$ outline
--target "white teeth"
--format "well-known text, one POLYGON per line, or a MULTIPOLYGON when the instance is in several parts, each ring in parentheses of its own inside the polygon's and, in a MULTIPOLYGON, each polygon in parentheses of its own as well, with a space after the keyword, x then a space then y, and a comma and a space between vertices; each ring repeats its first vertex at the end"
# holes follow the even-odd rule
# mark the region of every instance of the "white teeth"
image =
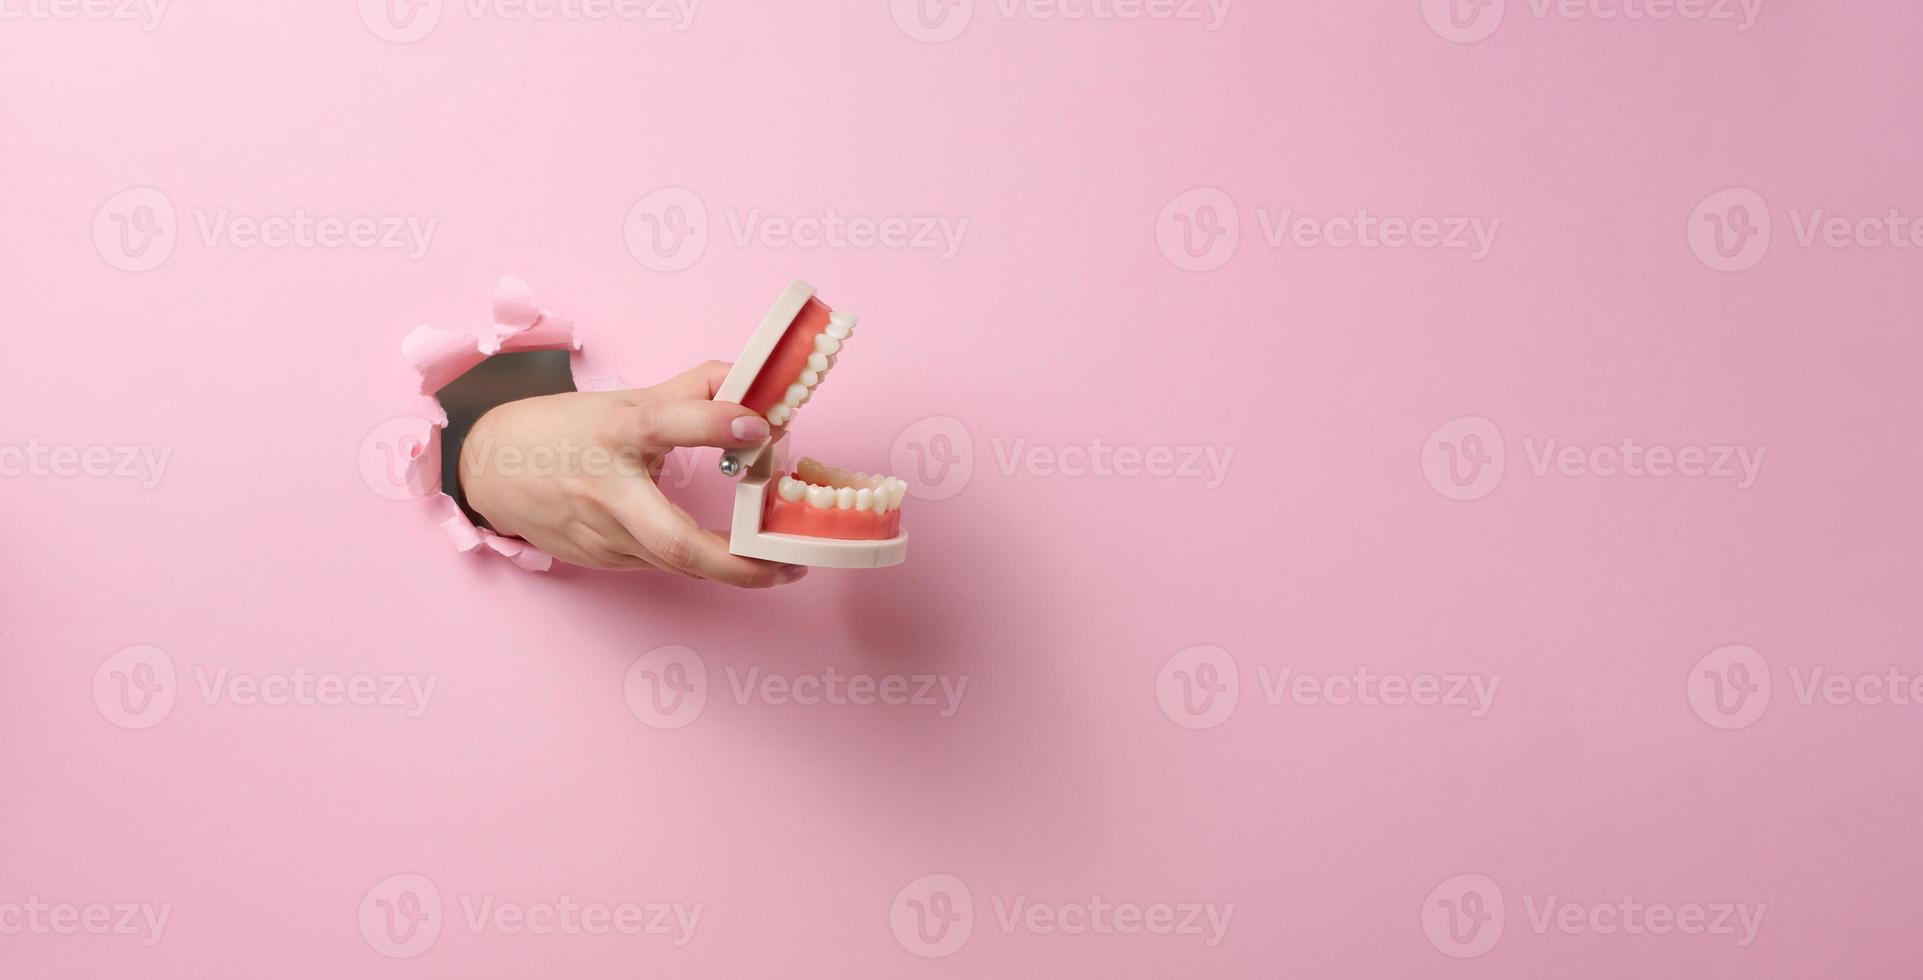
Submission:
POLYGON ((782 478, 776 487, 782 498, 791 502, 804 500, 812 507, 884 514, 900 507, 907 485, 893 476, 852 471, 822 463, 812 458, 804 458, 795 464, 793 475, 782 478))
POLYGON ((781 403, 768 412, 769 421, 775 425, 782 425, 792 418, 795 410, 807 403, 814 389, 824 382, 828 371, 836 362, 836 356, 844 341, 851 336, 858 319, 848 314, 831 312, 828 325, 814 338, 814 351, 809 354, 804 368, 784 393, 781 403))

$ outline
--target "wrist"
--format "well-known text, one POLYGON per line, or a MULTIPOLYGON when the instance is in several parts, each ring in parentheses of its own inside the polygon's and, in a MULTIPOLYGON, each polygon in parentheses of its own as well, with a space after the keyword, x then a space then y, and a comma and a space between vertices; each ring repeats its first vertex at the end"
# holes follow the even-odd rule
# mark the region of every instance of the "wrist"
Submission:
POLYGON ((503 534, 512 534, 499 520, 504 511, 500 505, 501 483, 498 467, 492 465, 501 406, 497 406, 481 415, 470 427, 461 445, 457 471, 456 491, 452 496, 472 522, 503 534))

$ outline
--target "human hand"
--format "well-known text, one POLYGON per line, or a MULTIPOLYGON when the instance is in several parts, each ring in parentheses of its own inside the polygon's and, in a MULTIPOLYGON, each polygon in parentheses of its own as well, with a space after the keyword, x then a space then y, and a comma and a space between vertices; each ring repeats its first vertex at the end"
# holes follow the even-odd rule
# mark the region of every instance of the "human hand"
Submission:
POLYGON ((764 588, 799 580, 807 568, 733 556, 724 535, 702 528, 655 484, 668 451, 678 447, 750 448, 768 437, 771 428, 762 416, 740 405, 712 400, 731 365, 712 360, 652 388, 607 392, 572 392, 507 402, 487 412, 474 424, 461 449, 460 478, 468 502, 498 533, 520 537, 563 561, 590 568, 628 570, 659 569, 748 588, 764 588))

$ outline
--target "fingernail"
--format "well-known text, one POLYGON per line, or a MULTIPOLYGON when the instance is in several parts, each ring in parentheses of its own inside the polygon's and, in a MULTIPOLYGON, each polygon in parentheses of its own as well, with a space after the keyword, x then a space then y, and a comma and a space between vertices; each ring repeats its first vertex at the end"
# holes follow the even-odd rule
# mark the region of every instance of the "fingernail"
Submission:
POLYGON ((734 437, 739 440, 748 441, 753 441, 767 438, 770 433, 769 423, 760 416, 751 415, 736 418, 732 421, 731 430, 734 437))
POLYGON ((808 573, 808 567, 796 565, 789 565, 783 567, 778 573, 778 580, 784 584, 797 581, 808 573))

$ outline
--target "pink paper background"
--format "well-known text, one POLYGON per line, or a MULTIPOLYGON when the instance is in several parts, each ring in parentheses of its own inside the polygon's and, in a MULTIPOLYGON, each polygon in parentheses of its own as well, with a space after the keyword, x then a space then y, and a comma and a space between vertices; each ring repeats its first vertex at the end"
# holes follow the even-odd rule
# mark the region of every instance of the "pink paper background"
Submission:
MULTIPOLYGON (((1755 20, 1597 18, 1511 0, 1488 38, 1431 28, 1423 2, 1231 3, 1225 19, 1087 18, 966 0, 925 32, 908 2, 701 2, 690 21, 523 19, 449 0, 425 38, 386 41, 378 2, 173 2, 152 31, 46 0, 7 0, 0 26, 0 261, 8 379, 0 388, 0 546, 0 976, 17 977, 1463 976, 1910 976, 1919 969, 1918 704, 1863 703, 1876 679, 1919 671, 1919 249, 1799 243, 1808 215, 1923 216, 1919 7, 1908 2, 1763 3, 1755 20), (783 283, 800 274, 864 319, 850 356, 796 431, 807 450, 918 482, 908 564, 867 574, 823 571, 776 593, 560 570, 544 577, 449 548, 419 503, 387 500, 381 424, 418 408, 397 343, 414 323, 480 331, 502 272, 578 323, 593 370, 643 384, 736 348, 783 283), (1491 251, 1267 244, 1262 220, 1280 212, 1501 220, 1491 251), (966 677, 959 708, 736 700, 729 672, 822 673, 966 677), (523 934, 469 922, 462 903, 528 905, 701 903, 694 936, 523 934), (1763 449, 1755 480, 1535 472, 1531 449, 1576 444, 1763 449), (251 247, 201 230, 227 216, 362 215, 436 223, 425 255, 369 247, 251 247), (1103 903, 1234 905, 1221 936, 1047 932, 997 915, 1017 900, 1057 907, 1103 903), (394 674, 436 684, 427 709, 207 699, 200 679, 303 672, 337 680, 394 674), (958 251, 736 240, 741 221, 837 215, 968 220, 958 251), (1755 935, 1575 931, 1531 918, 1555 902, 1766 907, 1755 935), (1292 674, 1497 682, 1482 716, 1461 705, 1271 702, 1262 680, 1292 674), (1099 443, 1144 452, 1233 451, 1225 477, 1063 474, 1025 454, 1099 443), (159 481, 21 470, 27 446, 167 451, 159 481), (1761 196, 1772 232, 1721 272, 1699 204, 1730 187, 1761 196), (648 693, 667 647, 688 647, 707 676, 707 705, 683 728, 651 726, 648 693), (28 903, 170 906, 160 939, 29 922, 28 903), (966 941, 910 930, 934 873, 956 876, 973 904, 966 941), (1178 234, 1211 187, 1240 232, 1192 262, 1178 234), (652 254, 629 209, 687 203, 688 251, 652 254), (380 938, 405 873, 441 931, 380 938), (1442 932, 1467 875, 1505 925, 1442 932), (147 702, 123 679, 139 660, 174 668, 171 709, 147 702), (1716 707, 1734 657, 1772 690, 1716 707), (1444 442, 1475 451, 1505 464, 1451 481, 1444 442), (1204 659, 1235 701, 1183 701, 1204 659), (1813 669, 1845 678, 1846 697, 1798 696, 1813 669)), ((726 507, 708 455, 681 497, 714 523, 726 507)))

